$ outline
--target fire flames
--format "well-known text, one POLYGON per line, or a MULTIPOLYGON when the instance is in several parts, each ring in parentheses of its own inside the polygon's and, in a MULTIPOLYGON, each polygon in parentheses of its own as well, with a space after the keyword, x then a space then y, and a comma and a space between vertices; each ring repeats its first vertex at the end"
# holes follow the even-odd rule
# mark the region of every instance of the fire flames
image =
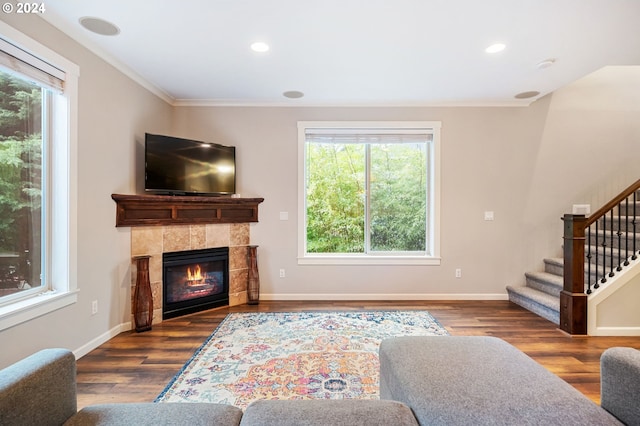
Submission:
POLYGON ((201 281, 204 279, 203 278, 200 265, 195 265, 193 272, 192 273, 191 267, 187 267, 187 281, 201 281))

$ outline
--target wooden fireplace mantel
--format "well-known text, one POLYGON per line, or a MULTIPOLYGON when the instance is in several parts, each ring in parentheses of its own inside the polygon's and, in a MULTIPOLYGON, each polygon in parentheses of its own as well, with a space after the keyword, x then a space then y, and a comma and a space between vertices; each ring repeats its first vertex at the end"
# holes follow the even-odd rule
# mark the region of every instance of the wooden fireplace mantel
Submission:
POLYGON ((148 195, 134 195, 112 194, 112 198, 116 203, 116 227, 151 226, 198 224, 221 223, 235 223, 258 222, 258 205, 265 200, 261 198, 244 198, 222 197, 194 196, 148 195))

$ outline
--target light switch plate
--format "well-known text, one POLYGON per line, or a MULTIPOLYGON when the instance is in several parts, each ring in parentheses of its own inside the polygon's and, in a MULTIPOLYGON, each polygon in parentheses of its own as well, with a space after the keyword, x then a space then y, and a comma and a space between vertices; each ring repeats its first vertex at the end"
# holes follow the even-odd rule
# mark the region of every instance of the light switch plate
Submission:
POLYGON ((591 205, 589 204, 574 204, 572 207, 572 213, 575 215, 589 215, 591 212, 591 205))

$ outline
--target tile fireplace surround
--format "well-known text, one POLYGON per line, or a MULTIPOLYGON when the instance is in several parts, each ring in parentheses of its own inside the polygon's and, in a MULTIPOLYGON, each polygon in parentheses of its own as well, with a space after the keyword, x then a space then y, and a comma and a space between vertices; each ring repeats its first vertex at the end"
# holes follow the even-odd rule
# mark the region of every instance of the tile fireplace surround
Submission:
MULTIPOLYGON (((247 247, 250 243, 250 223, 207 224, 185 225, 150 226, 135 227, 131 229, 131 256, 150 255, 149 270, 150 281, 152 290, 154 311, 153 322, 158 323, 162 321, 162 253, 206 248, 229 247, 229 305, 233 306, 246 303, 247 299, 248 264, 247 259, 247 247)), ((131 294, 133 298, 137 269, 133 261, 131 273, 131 294)))
MULTIPOLYGON (((263 202, 264 198, 220 197, 160 195, 134 195, 112 194, 112 198, 116 203, 116 227, 131 227, 131 256, 149 256, 149 277, 153 301, 153 323, 162 322, 162 254, 168 252, 225 247, 229 247, 229 307, 247 303, 247 290, 249 267, 247 256, 250 243, 250 223, 258 222, 258 205, 263 202)), ((133 299, 137 276, 137 263, 132 261, 131 276, 131 284, 132 310, 134 306, 133 299)), ((131 317, 134 324, 132 312, 131 317)))

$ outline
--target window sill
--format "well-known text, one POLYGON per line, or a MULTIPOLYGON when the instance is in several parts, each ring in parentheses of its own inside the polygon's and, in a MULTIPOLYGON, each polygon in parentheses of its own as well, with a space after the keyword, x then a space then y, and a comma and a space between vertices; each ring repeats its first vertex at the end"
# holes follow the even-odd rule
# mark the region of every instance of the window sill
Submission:
POLYGON ((440 265, 441 261, 440 257, 412 256, 404 256, 400 257, 388 256, 307 256, 298 258, 298 265, 429 265, 436 266, 440 265))
POLYGON ((72 292, 51 292, 39 294, 24 300, 0 307, 0 331, 7 329, 51 312, 77 302, 77 291, 72 292))

